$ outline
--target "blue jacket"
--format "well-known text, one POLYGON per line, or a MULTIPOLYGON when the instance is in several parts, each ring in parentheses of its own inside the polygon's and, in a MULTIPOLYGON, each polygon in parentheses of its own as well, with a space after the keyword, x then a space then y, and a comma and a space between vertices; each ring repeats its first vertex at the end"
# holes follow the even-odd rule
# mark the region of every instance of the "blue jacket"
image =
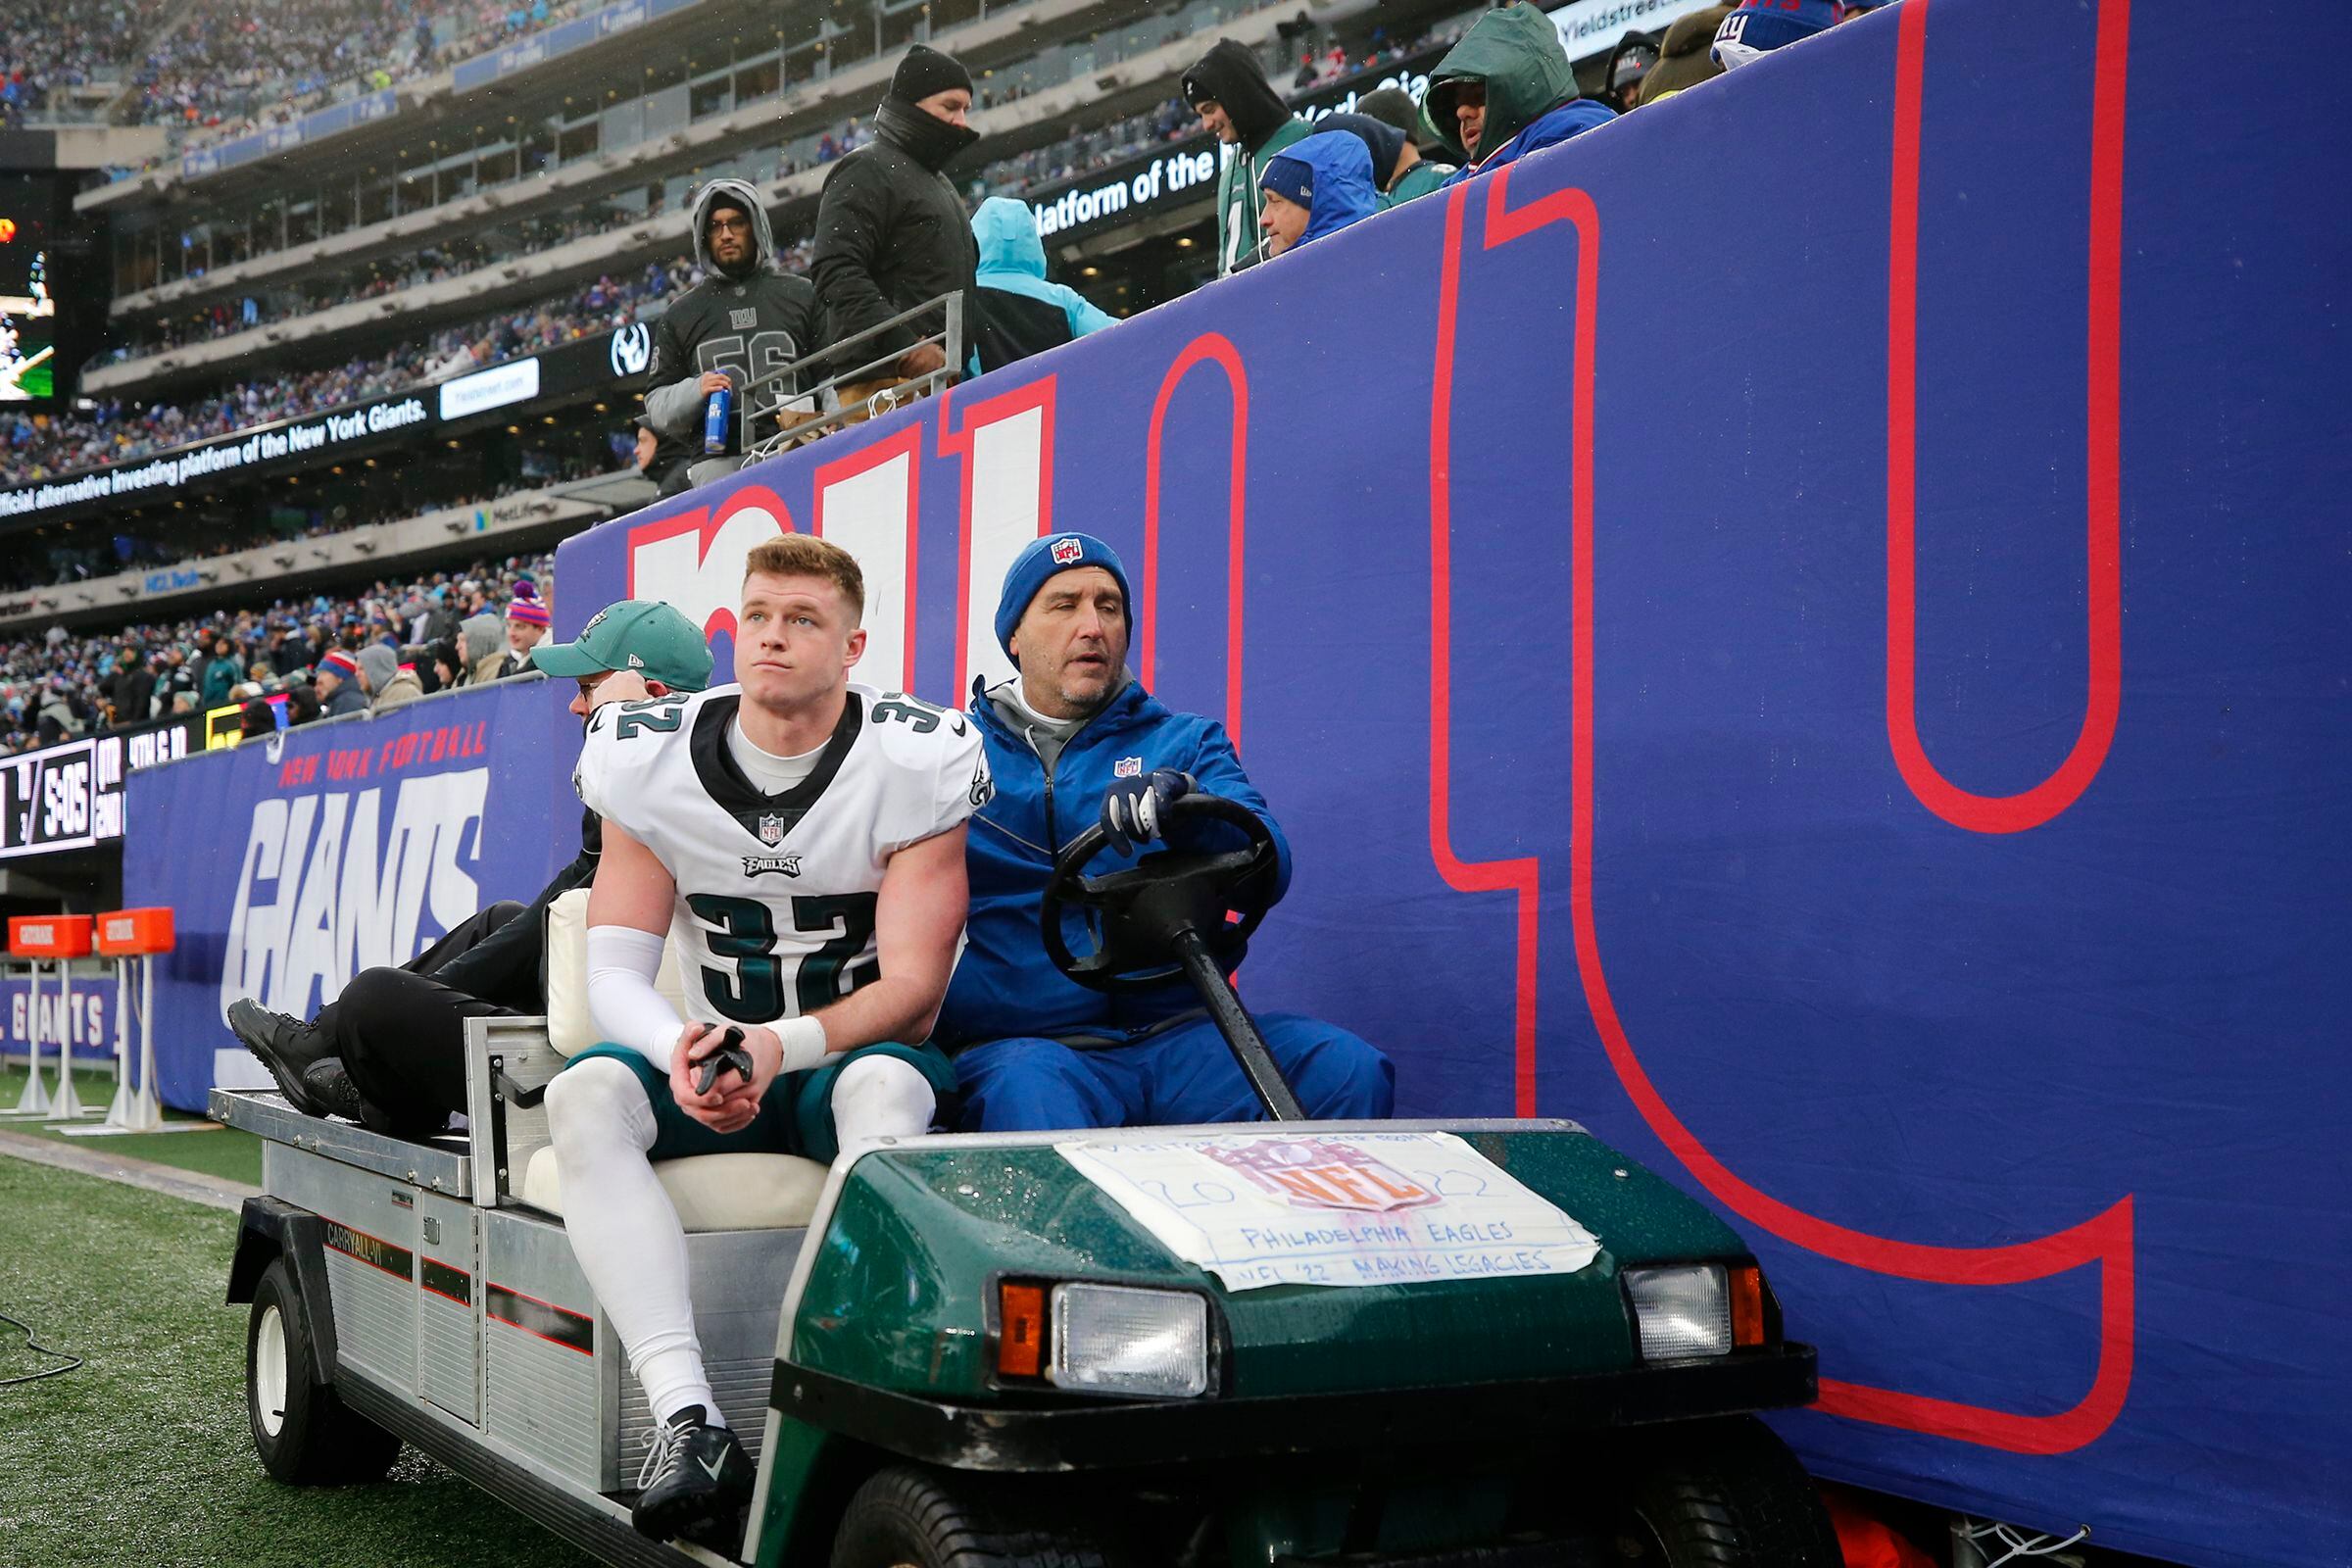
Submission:
POLYGON ((1269 168, 1285 159, 1305 165, 1311 172, 1312 190, 1308 221, 1298 244, 1302 245, 1378 213, 1381 209, 1369 152, 1361 138, 1344 130, 1318 132, 1296 143, 1269 160, 1269 168))
POLYGON ((1449 186, 1503 167, 1532 152, 1560 143, 1588 129, 1617 118, 1606 106, 1589 99, 1579 98, 1553 108, 1478 164, 1457 169, 1445 182, 1449 186))
MULTIPOLYGON (((953 977, 933 1037, 950 1052, 1003 1037, 1123 1033, 1148 1026, 1200 1004, 1188 983, 1116 994, 1092 991, 1064 978, 1048 958, 1040 935, 1043 891, 1058 850, 1095 822, 1121 760, 1142 777, 1163 767, 1191 773, 1201 790, 1244 804, 1271 827, 1281 859, 1273 900, 1287 890, 1291 853, 1263 799, 1245 773, 1220 724, 1203 716, 1174 713, 1132 680, 1106 708, 1068 739, 1050 777, 1036 749, 975 682, 971 713, 981 730, 996 787, 994 798, 970 821, 966 845, 970 894, 966 948, 953 977)), ((1075 916, 1068 921, 1070 947, 1081 956, 1092 946, 1075 916)), ((1089 866, 1096 873, 1135 863, 1107 851, 1089 866)), ((1212 825, 1220 840, 1203 848, 1227 848, 1233 830, 1212 825)))
MULTIPOLYGON (((1118 319, 1097 307, 1072 288, 1047 281, 1047 260, 1031 210, 1019 200, 994 196, 981 204, 971 223, 979 254, 976 281, 980 288, 1019 296, 1059 312, 1062 319, 1054 324, 1067 328, 1064 342, 1116 324, 1118 319)), ((1015 345, 1022 358, 1053 344, 1020 341, 1015 345)), ((970 374, 982 374, 982 357, 976 346, 969 359, 970 374)))

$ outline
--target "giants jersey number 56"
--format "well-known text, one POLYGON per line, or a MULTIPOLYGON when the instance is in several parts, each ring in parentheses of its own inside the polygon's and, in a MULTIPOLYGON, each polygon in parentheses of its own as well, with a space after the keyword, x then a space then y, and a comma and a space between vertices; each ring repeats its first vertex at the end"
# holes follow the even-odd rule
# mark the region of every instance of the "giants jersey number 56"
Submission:
POLYGON ((878 977, 874 909, 887 861, 899 850, 960 824, 994 793, 981 739, 968 717, 909 698, 852 685, 842 719, 808 778, 782 795, 765 795, 744 776, 725 738, 742 700, 737 686, 602 708, 593 715, 574 778, 583 804, 647 847, 670 873, 678 891, 670 928, 686 974, 687 1012, 701 1022, 763 1023, 812 1012, 878 977))

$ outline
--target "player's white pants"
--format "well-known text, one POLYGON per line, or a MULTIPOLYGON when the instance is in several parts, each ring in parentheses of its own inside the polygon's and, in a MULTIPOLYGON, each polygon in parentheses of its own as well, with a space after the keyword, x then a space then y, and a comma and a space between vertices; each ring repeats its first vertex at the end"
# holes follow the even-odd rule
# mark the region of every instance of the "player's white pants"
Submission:
POLYGON ((628 1066, 611 1057, 594 1057, 567 1067, 549 1084, 544 1102, 559 1167, 567 1233, 586 1280, 614 1324, 657 1421, 666 1423, 677 1410, 699 1403, 713 1424, 724 1424, 705 1371, 688 1287, 688 1260, 683 1225, 646 1156, 657 1137, 656 1119, 645 1090, 628 1066))
MULTIPOLYGON (((550 1083, 544 1102, 560 1175, 567 1232, 586 1280, 613 1323, 657 1421, 666 1423, 677 1410, 701 1403, 711 1424, 724 1424, 706 1372, 688 1287, 688 1261, 683 1225, 646 1156, 658 1135, 654 1111, 642 1083, 624 1063, 610 1057, 594 1057, 567 1067, 550 1083)), ((839 1144, 850 1154, 877 1138, 918 1135, 927 1129, 936 1104, 929 1084, 911 1064, 894 1057, 868 1054, 845 1065, 834 1082, 831 1104, 839 1144)))

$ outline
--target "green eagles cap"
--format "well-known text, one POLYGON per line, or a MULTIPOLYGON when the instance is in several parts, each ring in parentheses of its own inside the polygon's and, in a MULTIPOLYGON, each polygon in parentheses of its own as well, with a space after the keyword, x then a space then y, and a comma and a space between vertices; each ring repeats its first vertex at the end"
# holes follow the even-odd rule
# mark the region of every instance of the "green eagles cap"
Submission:
POLYGON ((705 636, 677 610, 664 602, 629 600, 609 605, 589 619, 573 642, 540 644, 530 652, 531 664, 554 677, 573 678, 614 670, 631 670, 673 689, 699 693, 708 686, 714 662, 705 636))

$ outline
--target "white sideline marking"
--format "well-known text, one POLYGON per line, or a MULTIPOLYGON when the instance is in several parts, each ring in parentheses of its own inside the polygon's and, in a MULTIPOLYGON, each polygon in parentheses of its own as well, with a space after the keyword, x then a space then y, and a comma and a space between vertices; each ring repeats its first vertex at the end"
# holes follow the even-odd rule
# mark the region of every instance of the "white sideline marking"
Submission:
POLYGON ((237 1212, 247 1198, 262 1196, 259 1188, 170 1166, 89 1149, 66 1146, 40 1136, 0 1131, 0 1152, 25 1161, 117 1182, 224 1211, 237 1212))

